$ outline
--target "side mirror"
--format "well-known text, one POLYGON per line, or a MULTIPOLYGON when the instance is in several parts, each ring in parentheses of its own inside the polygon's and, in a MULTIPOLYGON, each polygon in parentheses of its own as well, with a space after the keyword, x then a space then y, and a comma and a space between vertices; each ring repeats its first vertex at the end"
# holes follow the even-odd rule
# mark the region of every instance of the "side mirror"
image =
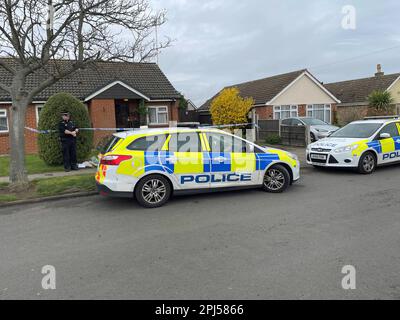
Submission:
POLYGON ((381 133, 380 135, 380 139, 386 139, 391 138, 391 135, 388 133, 381 133))
POLYGON ((297 126, 305 126, 301 123, 298 123, 297 126))

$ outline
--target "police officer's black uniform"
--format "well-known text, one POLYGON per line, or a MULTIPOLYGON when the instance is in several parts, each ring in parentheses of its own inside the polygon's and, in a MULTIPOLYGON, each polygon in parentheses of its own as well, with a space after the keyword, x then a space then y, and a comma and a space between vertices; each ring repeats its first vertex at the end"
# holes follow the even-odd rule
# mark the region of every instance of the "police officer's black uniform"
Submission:
POLYGON ((62 146, 63 159, 64 167, 66 171, 71 169, 76 171, 78 168, 77 164, 76 149, 76 137, 68 134, 65 134, 65 130, 71 131, 75 131, 76 127, 74 123, 70 120, 66 121, 62 120, 59 124, 59 131, 60 139, 62 146))

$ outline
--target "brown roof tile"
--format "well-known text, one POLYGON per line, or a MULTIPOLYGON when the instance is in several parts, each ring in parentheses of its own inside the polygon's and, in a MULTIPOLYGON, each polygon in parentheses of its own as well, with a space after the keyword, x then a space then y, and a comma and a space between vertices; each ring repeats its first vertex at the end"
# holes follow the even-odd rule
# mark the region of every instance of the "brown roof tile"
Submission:
MULTIPOLYGON (((278 75, 235 85, 230 86, 225 88, 237 87, 240 91, 240 95, 244 98, 251 97, 255 100, 255 104, 264 104, 269 101, 273 98, 278 94, 292 82, 302 74, 306 69, 296 71, 292 72, 278 75)), ((205 102, 198 110, 201 111, 205 111, 209 109, 211 102, 219 93, 214 96, 205 102)))
POLYGON ((357 103, 365 103, 368 97, 372 91, 377 90, 384 90, 388 89, 391 84, 400 76, 400 73, 394 74, 352 80, 344 81, 333 83, 323 85, 334 95, 340 100, 342 104, 357 103))
MULTIPOLYGON (((46 100, 52 95, 59 92, 67 92, 72 94, 82 100, 98 90, 115 81, 120 80, 153 100, 158 99, 174 99, 179 98, 179 94, 156 63, 137 63, 115 62, 106 62, 100 61, 90 65, 84 69, 77 71, 68 77, 59 81, 55 84, 41 92, 34 100, 46 100)), ((46 78, 45 72, 37 72, 27 77, 27 84, 28 89, 33 87, 40 81, 46 78)), ((10 74, 2 68, 0 68, 0 77, 3 83, 10 84, 12 79, 10 74)), ((0 101, 10 101, 10 96, 4 91, 0 90, 0 101)), ((61 60, 56 63, 61 65, 71 63, 71 61, 65 60, 61 60)))

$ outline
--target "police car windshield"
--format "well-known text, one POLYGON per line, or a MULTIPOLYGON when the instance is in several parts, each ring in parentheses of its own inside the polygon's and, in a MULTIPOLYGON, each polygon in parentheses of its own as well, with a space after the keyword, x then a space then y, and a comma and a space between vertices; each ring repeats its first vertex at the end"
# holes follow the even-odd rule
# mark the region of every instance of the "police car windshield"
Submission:
POLYGON ((381 123, 351 123, 340 129, 332 134, 330 137, 343 138, 367 138, 372 136, 382 125, 381 123))

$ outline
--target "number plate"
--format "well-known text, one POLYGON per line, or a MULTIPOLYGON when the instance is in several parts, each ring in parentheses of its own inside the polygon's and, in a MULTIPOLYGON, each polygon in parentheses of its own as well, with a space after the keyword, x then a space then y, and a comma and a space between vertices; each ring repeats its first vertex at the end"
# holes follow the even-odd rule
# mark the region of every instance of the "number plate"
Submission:
POLYGON ((322 160, 327 160, 327 155, 317 154, 311 154, 311 159, 322 160))

